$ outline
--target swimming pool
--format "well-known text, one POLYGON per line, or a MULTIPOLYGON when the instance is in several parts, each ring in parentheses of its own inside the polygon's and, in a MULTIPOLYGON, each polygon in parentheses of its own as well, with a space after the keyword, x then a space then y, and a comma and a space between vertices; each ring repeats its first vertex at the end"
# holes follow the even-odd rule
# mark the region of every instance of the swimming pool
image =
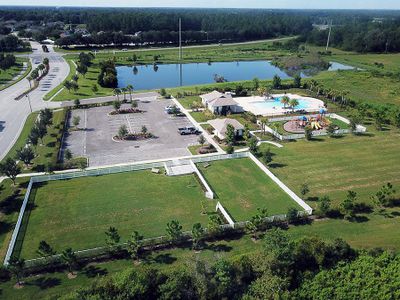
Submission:
MULTIPOLYGON (((288 106, 284 107, 283 103, 280 102, 284 94, 274 95, 275 100, 265 100, 264 97, 256 96, 238 98, 234 98, 244 110, 249 111, 256 115, 281 115, 287 112, 293 110, 288 106)), ((285 94, 291 99, 298 99, 299 105, 295 107, 295 110, 318 111, 324 107, 324 102, 318 99, 291 94, 285 94)))
MULTIPOLYGON (((284 105, 280 102, 282 98, 283 97, 279 97, 274 100, 268 100, 264 101, 252 102, 252 106, 253 105, 257 108, 263 109, 267 108, 268 109, 272 109, 275 107, 284 108, 284 105)), ((294 108, 297 109, 307 109, 311 107, 313 103, 309 100, 298 98, 297 99, 299 103, 300 104, 294 108)), ((290 106, 286 106, 287 109, 290 106)))

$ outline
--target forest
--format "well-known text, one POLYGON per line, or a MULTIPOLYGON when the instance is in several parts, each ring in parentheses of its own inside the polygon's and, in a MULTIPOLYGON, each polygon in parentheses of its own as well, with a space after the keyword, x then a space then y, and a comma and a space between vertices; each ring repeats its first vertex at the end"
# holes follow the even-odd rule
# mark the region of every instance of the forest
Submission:
MULTIPOLYGON (((387 52, 400 52, 400 18, 396 18, 385 21, 373 22, 368 19, 357 22, 347 24, 343 26, 333 25, 332 29, 332 33, 330 41, 330 46, 349 51, 382 53, 387 52)), ((323 31, 315 29, 306 36, 302 35, 302 40, 314 44, 321 46, 325 46, 328 38, 328 30, 323 31)))
POLYGON ((54 38, 59 46, 80 45, 99 45, 110 44, 121 45, 129 43, 141 44, 145 43, 158 44, 169 44, 178 42, 178 24, 181 17, 182 23, 183 39, 185 43, 196 43, 242 41, 273 38, 283 36, 301 36, 300 40, 322 46, 326 44, 328 30, 323 30, 318 26, 333 23, 331 45, 340 49, 362 52, 396 52, 400 50, 400 13, 396 11, 363 11, 331 10, 327 11, 313 10, 224 9, 120 8, 62 8, 48 7, 44 8, 30 7, 4 7, 0 9, 1 22, 18 21, 16 28, 22 37, 32 37, 38 40, 49 38, 54 38), (35 26, 35 30, 30 29, 35 26))

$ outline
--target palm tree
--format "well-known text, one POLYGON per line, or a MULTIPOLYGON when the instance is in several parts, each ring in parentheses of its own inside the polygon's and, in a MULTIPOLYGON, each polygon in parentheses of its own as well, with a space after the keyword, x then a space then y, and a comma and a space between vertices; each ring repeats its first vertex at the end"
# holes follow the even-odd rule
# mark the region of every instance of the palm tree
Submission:
POLYGON ((121 92, 123 93, 123 100, 126 101, 126 95, 127 89, 125 88, 121 88, 121 92))
POLYGON ((347 103, 347 101, 346 97, 349 93, 349 91, 345 90, 344 90, 340 92, 341 102, 340 101, 341 106, 345 106, 347 103))
POLYGON ((134 89, 132 85, 128 84, 126 88, 129 93, 130 97, 130 101, 132 102, 132 93, 134 89))
POLYGON ((287 96, 283 96, 280 101, 284 106, 285 109, 286 107, 289 103, 290 102, 290 98, 287 96))
POLYGON ((32 88, 31 83, 31 81, 34 79, 30 76, 31 75, 27 76, 27 79, 29 83, 30 87, 30 90, 32 88))
POLYGON ((268 119, 264 117, 260 119, 261 126, 263 131, 264 136, 265 135, 266 123, 267 125, 268 119))
POLYGON ((121 90, 119 88, 115 88, 117 89, 114 89, 114 94, 117 98, 118 102, 119 100, 119 95, 121 94, 121 90))
POLYGON ((296 106, 297 107, 299 105, 299 101, 296 99, 291 99, 289 102, 290 108, 291 106, 293 113, 294 111, 296 106))

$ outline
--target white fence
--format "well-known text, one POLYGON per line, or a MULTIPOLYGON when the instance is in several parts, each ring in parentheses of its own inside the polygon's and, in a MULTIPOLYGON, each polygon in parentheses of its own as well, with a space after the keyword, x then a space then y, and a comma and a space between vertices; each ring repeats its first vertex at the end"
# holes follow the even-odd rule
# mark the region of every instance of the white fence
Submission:
MULTIPOLYGON (((128 165, 119 166, 102 168, 72 172, 68 172, 48 175, 42 175, 31 177, 19 214, 18 219, 13 232, 7 251, 4 261, 4 265, 7 265, 10 258, 11 258, 21 227, 33 184, 42 182, 60 180, 71 179, 83 177, 96 176, 126 172, 150 169, 155 168, 162 168, 166 166, 174 165, 174 160, 166 160, 153 163, 135 163, 128 165)), ((193 157, 192 159, 194 163, 207 162, 218 160, 230 159, 247 157, 247 153, 235 153, 233 154, 223 154, 197 157, 193 157)))
MULTIPOLYGON (((283 135, 274 130, 268 126, 264 125, 265 127, 265 131, 270 133, 281 141, 286 140, 292 140, 305 138, 305 133, 297 134, 283 135)), ((287 117, 271 118, 267 121, 272 122, 289 121, 298 119, 298 116, 289 116, 287 117)), ((347 119, 334 113, 325 115, 333 119, 337 119, 349 125, 350 121, 347 119)), ((335 131, 335 134, 339 135, 351 133, 351 129, 340 129, 335 131)), ((311 136, 325 136, 329 134, 324 130, 322 131, 313 131, 311 136)), ((356 128, 356 132, 359 133, 366 132, 366 127, 357 124, 356 128)), ((309 117, 315 117, 318 115, 309 115, 309 117)))
POLYGON ((312 214, 312 208, 307 204, 290 189, 281 181, 258 160, 253 154, 249 153, 248 152, 248 157, 265 173, 286 193, 297 203, 310 215, 312 214))
MULTIPOLYGON (((119 173, 156 168, 161 168, 167 166, 174 165, 174 160, 167 160, 154 163, 136 163, 128 165, 87 170, 74 172, 70 172, 48 175, 43 175, 31 177, 20 211, 17 222, 12 235, 4 261, 4 265, 8 265, 8 262, 11 257, 14 250, 24 217, 26 208, 29 200, 33 184, 48 181, 71 179, 76 178, 92 176, 96 176, 119 173)), ((275 182, 296 202, 303 208, 307 214, 312 214, 312 209, 292 191, 287 187, 276 177, 258 160, 249 152, 238 152, 240 153, 211 155, 207 156, 201 156, 191 157, 191 164, 229 159, 244 158, 249 157, 275 182)), ((241 223, 234 223, 232 219, 220 203, 217 206, 228 222, 230 224, 221 225, 221 229, 232 228, 241 228, 241 223)), ((105 248, 103 247, 79 251, 78 253, 84 253, 105 248)), ((212 197, 214 195, 211 189, 203 177, 207 192, 212 192, 212 197)), ((165 240, 167 237, 159 237, 148 240, 154 242, 158 239, 165 240)), ((278 216, 270 217, 272 221, 277 220, 278 216)))
POLYGON ((230 216, 223 206, 222 206, 220 202, 218 202, 216 206, 216 211, 218 211, 219 210, 231 227, 234 228, 235 223, 230 216))
POLYGON ((190 161, 192 166, 192 167, 195 171, 195 172, 200 180, 202 184, 206 190, 205 194, 206 198, 210 199, 214 199, 214 194, 212 190, 207 182, 192 160, 190 161))

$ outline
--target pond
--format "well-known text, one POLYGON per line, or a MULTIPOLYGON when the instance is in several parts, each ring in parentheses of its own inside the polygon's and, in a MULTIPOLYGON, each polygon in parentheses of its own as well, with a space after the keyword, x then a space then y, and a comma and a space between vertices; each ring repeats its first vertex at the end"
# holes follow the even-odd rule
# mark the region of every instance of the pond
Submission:
MULTIPOLYGON (((288 73, 273 65, 268 61, 242 61, 240 62, 227 62, 201 63, 177 64, 143 65, 139 65, 134 67, 126 66, 121 66, 117 67, 118 84, 120 88, 125 87, 130 84, 134 86, 135 90, 146 90, 203 84, 215 83, 215 75, 221 76, 228 81, 235 81, 250 80, 256 77, 260 79, 272 79, 275 73, 283 79, 292 78, 288 73)), ((328 71, 344 70, 353 69, 351 66, 347 66, 333 61, 328 71)), ((304 78, 307 72, 302 72, 300 75, 304 78)))

